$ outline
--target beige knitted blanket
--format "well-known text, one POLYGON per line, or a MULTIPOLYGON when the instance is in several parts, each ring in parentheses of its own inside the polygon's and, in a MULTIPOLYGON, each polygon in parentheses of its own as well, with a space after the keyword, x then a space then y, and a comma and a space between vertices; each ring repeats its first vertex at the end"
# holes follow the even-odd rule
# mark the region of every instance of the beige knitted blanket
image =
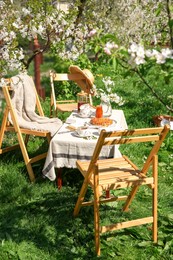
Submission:
MULTIPOLYGON (((56 132, 57 132, 62 125, 62 121, 60 119, 56 118, 50 118, 38 115, 35 111, 36 107, 36 97, 34 87, 35 89, 34 83, 32 78, 26 74, 20 74, 11 78, 12 80, 11 86, 12 88, 12 94, 11 98, 14 109, 17 115, 18 122, 20 127, 29 129, 34 130, 39 130, 39 131, 43 130, 50 131, 52 137, 56 132)), ((11 124, 14 124, 13 123, 9 114, 9 119, 11 124)))

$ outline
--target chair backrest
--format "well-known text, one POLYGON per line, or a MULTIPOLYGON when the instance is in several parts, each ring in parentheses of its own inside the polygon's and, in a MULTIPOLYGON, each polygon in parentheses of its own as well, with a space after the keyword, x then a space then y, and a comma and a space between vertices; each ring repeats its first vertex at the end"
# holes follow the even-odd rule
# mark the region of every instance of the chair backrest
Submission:
POLYGON ((52 71, 50 71, 50 76, 51 92, 51 106, 54 106, 54 109, 56 109, 56 98, 55 94, 54 81, 74 81, 75 83, 75 80, 85 80, 85 77, 82 75, 78 73, 74 74, 62 73, 56 73, 52 71))
POLYGON ((101 132, 98 140, 91 160, 89 165, 88 170, 86 177, 89 180, 93 172, 94 167, 97 163, 98 158, 99 160, 99 155, 101 150, 103 146, 107 146, 123 144, 128 144, 146 142, 154 142, 154 143, 147 159, 145 162, 141 171, 144 174, 146 174, 149 168, 152 161, 153 156, 157 154, 159 150, 162 143, 170 129, 170 125, 166 125, 163 127, 146 128, 138 129, 109 132, 102 130, 101 132))
MULTIPOLYGON (((11 101, 10 92, 12 89, 11 90, 11 85, 12 81, 11 78, 7 78, 6 80, 5 78, 6 85, 4 85, 2 89, 3 89, 3 93, 8 107, 12 107, 11 101)), ((34 93, 35 93, 36 101, 36 109, 37 109, 40 116, 44 116, 44 114, 40 101, 40 99, 39 99, 37 91, 35 87, 33 87, 34 93)))

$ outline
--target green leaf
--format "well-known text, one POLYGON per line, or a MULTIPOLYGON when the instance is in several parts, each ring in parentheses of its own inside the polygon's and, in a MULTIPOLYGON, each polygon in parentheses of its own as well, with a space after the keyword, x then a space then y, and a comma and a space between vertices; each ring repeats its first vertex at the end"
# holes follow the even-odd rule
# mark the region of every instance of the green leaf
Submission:
POLYGON ((168 217, 169 221, 173 221, 173 214, 170 214, 166 217, 168 217))
POLYGON ((115 57, 114 56, 112 60, 113 64, 113 69, 116 70, 117 66, 117 61, 115 57))
POLYGON ((161 11, 161 8, 160 7, 158 8, 157 9, 155 13, 156 16, 160 16, 159 15, 161 11))
POLYGON ((140 243, 138 243, 139 248, 140 247, 146 247, 151 246, 151 241, 144 241, 140 243))
POLYGON ((168 251, 171 247, 173 242, 171 241, 173 240, 166 242, 164 249, 164 251, 168 251))

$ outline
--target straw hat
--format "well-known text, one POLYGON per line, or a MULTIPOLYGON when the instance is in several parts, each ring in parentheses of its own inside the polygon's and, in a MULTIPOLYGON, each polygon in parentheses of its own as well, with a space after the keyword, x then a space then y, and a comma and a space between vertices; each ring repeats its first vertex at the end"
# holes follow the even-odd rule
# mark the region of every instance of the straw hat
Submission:
POLYGON ((81 74, 85 79, 74 80, 81 89, 85 92, 89 94, 93 94, 91 90, 94 82, 94 77, 90 70, 86 69, 82 70, 77 66, 73 65, 72 64, 69 68, 70 73, 73 74, 81 74))

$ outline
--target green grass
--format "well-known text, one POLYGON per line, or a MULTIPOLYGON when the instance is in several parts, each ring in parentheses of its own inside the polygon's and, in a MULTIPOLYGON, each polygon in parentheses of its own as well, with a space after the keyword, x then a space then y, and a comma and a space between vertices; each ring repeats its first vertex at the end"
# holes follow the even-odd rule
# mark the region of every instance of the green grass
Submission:
MULTIPOLYGON (((0 260, 12 259, 13 260, 38 260, 72 259, 79 260, 97 259, 94 249, 93 216, 93 207, 88 207, 82 208, 78 218, 73 218, 73 210, 83 179, 77 170, 71 169, 63 169, 63 188, 58 190, 55 183, 43 178, 41 174, 44 163, 44 161, 34 166, 34 171, 36 175, 36 184, 31 184, 20 152, 14 152, 6 154, 0 156, 0 260)), ((158 233, 159 239, 157 246, 152 243, 150 225, 126 229, 112 233, 108 233, 101 236, 101 255, 100 259, 141 260, 149 259, 166 260, 173 259, 173 174, 173 164, 172 160, 173 154, 173 135, 171 131, 159 152, 159 196, 158 201, 159 229, 158 233)), ((116 92, 122 95, 126 102, 120 109, 124 111, 129 128, 146 127, 153 126, 152 116, 161 113, 166 113, 165 107, 164 109, 142 84, 134 84, 134 79, 130 78, 125 79, 117 78, 116 92)), ((106 223, 113 219, 119 219, 139 217, 147 213, 150 209, 151 191, 146 187, 142 187, 139 191, 129 213, 124 214, 120 211, 114 211, 114 209, 120 209, 121 204, 105 205, 101 206, 101 219, 102 223, 106 223)), ((130 153, 135 161, 140 164, 138 155, 146 154, 148 147, 140 145, 136 151, 130 148, 120 150, 126 153, 130 153)), ((42 103, 47 116, 49 112, 49 97, 42 103)), ((30 153, 40 141, 38 139, 35 145, 34 140, 31 142, 30 153)), ((88 197, 92 196, 90 189, 87 194, 88 197)), ((10 136, 7 141, 13 140, 10 136)))

